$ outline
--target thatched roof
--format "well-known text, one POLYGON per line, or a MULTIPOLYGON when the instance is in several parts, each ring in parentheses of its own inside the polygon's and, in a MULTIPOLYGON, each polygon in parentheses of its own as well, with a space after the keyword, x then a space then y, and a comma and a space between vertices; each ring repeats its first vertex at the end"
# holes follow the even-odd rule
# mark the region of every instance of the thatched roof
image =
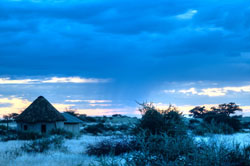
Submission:
POLYGON ((40 96, 27 108, 16 118, 16 121, 19 122, 33 123, 42 122, 49 122, 64 121, 66 120, 63 115, 59 112, 42 96, 40 96))
POLYGON ((76 124, 83 123, 83 121, 74 116, 69 114, 70 113, 65 113, 65 112, 61 114, 65 117, 66 121, 64 123, 72 124, 76 124))

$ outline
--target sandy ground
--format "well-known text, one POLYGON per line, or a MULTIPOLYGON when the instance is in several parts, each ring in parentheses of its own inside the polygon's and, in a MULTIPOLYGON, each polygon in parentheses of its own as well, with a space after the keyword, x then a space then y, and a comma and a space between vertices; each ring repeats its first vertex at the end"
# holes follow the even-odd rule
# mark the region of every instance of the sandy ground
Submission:
POLYGON ((100 136, 96 136, 82 135, 80 138, 76 139, 66 140, 63 146, 67 147, 67 151, 61 150, 62 151, 57 150, 57 151, 52 150, 47 152, 47 153, 36 154, 32 154, 22 153, 22 155, 15 158, 15 152, 19 152, 19 147, 23 145, 23 143, 28 142, 26 141, 16 141, 0 142, 0 166, 73 166, 88 165, 93 162, 95 162, 97 158, 88 156, 84 153, 87 145, 110 137, 100 136))
MULTIPOLYGON (((51 150, 46 153, 37 154, 33 154, 23 153, 19 156, 15 158, 15 153, 19 151, 19 147, 26 141, 16 141, 0 142, 0 166, 83 166, 87 166, 91 163, 95 162, 98 159, 95 157, 89 156, 84 153, 87 145, 91 143, 91 144, 104 139, 110 138, 110 136, 97 136, 83 135, 77 139, 66 140, 63 146, 67 147, 67 151, 61 150, 51 150)), ((204 137, 194 137, 198 141, 209 141, 222 142, 226 143, 230 146, 234 143, 238 143, 242 146, 246 145, 250 145, 250 133, 238 133, 231 135, 212 135, 204 137)))

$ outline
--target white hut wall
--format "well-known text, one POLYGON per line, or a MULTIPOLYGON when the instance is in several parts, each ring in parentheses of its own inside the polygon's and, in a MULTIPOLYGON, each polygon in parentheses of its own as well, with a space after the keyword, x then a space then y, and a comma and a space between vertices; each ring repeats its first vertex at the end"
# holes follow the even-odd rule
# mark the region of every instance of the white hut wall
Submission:
POLYGON ((64 122, 56 122, 50 123, 46 122, 42 122, 40 123, 17 123, 17 129, 18 131, 29 132, 33 132, 42 133, 42 126, 45 126, 45 130, 47 134, 48 133, 52 130, 58 128, 62 128, 60 129, 64 128, 64 122))
POLYGON ((80 124, 78 123, 65 123, 64 125, 64 129, 67 131, 71 132, 75 134, 78 134, 80 131, 80 124))

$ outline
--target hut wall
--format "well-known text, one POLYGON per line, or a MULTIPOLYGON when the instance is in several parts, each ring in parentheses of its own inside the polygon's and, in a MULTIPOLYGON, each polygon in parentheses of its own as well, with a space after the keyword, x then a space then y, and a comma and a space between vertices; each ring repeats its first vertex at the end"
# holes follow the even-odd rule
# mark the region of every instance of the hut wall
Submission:
POLYGON ((41 132, 42 128, 42 125, 46 125, 46 133, 48 133, 52 130, 58 128, 63 128, 64 126, 64 122, 59 122, 49 123, 46 122, 42 123, 36 123, 32 124, 26 123, 17 123, 17 127, 18 131, 29 132, 36 132, 41 133, 42 131, 41 132), (25 125, 27 126, 27 130, 25 130, 25 125))
POLYGON ((80 124, 78 123, 65 123, 64 125, 64 129, 67 131, 71 132, 75 134, 78 134, 80 131, 80 124))
POLYGON ((58 128, 63 129, 64 127, 64 122, 63 121, 60 121, 56 122, 56 128, 58 128))

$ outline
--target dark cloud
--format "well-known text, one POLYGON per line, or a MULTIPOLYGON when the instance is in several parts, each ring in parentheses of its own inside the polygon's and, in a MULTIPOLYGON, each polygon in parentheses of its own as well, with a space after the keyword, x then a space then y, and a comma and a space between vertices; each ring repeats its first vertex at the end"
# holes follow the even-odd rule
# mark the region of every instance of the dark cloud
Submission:
MULTIPOLYGON (((234 79, 248 81, 250 72, 249 61, 242 53, 247 54, 250 50, 249 27, 250 23, 249 14, 249 2, 241 0, 237 1, 193 0, 162 0, 156 1, 146 0, 142 1, 126 0, 105 0, 79 1, 75 0, 63 1, 15 1, 5 0, 0 2, 0 71, 2 75, 19 76, 38 76, 55 75, 70 76, 74 75, 86 77, 111 78, 115 80, 113 84, 106 88, 116 97, 128 92, 136 99, 147 95, 147 90, 165 81, 194 81, 198 80, 225 81, 234 79)), ((130 95, 123 98, 129 99, 130 95)))

